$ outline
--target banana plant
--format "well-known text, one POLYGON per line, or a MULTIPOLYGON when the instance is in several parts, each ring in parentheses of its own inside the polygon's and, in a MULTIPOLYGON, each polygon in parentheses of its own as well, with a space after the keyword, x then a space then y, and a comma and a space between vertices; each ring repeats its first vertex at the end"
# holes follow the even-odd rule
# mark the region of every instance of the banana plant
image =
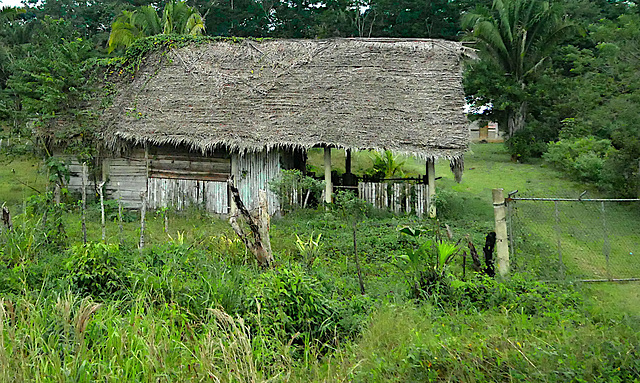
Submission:
MULTIPOLYGON (((394 263, 403 273, 408 284, 416 298, 419 298, 423 293, 431 290, 445 278, 448 266, 459 252, 460 248, 458 244, 454 244, 447 242, 439 242, 431 240, 425 240, 416 248, 408 249, 406 253, 396 258, 401 262, 394 263)), ((397 230, 406 235, 417 238, 428 232, 427 230, 408 227, 402 227, 397 230)))

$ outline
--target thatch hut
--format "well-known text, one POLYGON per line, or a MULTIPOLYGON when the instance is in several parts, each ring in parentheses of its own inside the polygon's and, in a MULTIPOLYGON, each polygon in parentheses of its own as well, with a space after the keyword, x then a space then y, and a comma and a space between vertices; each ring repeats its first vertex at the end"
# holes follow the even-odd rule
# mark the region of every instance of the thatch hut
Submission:
MULTIPOLYGON (((131 206, 140 205, 140 193, 147 193, 150 208, 172 204, 179 208, 189 203, 200 203, 212 212, 224 214, 229 211, 226 179, 233 174, 248 206, 255 206, 258 189, 268 189, 269 181, 279 176, 282 168, 299 167, 307 149, 315 147, 342 148, 349 150, 388 150, 421 158, 429 165, 437 158, 449 159, 455 172, 462 172, 462 156, 468 146, 468 124, 464 111, 464 100, 461 82, 461 59, 464 49, 460 43, 443 40, 357 38, 320 40, 274 40, 230 42, 224 41, 197 44, 149 55, 143 62, 132 81, 121 85, 110 107, 104 112, 102 137, 110 155, 104 159, 103 170, 108 194, 131 206)), ((269 193, 269 208, 272 213, 279 209, 279 202, 269 193)))

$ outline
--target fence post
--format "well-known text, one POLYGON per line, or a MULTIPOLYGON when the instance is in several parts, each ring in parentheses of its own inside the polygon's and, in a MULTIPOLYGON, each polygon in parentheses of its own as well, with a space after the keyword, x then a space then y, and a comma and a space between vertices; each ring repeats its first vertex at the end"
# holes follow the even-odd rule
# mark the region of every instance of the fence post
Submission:
POLYGON ((606 267, 607 279, 611 280, 612 278, 611 270, 610 265, 610 247, 607 229, 607 224, 605 212, 605 202, 601 200, 601 216, 603 227, 603 234, 604 238, 603 243, 603 252, 605 257, 606 263, 606 267))
POLYGON ((333 190, 331 180, 331 147, 327 146, 324 149, 324 163, 325 185, 325 202, 329 205, 332 201, 332 194, 333 190))
POLYGON ((87 243, 86 216, 86 200, 87 198, 86 193, 86 189, 87 169, 86 162, 82 162, 82 213, 81 220, 83 239, 83 244, 86 245, 87 243))
POLYGON ((507 232, 506 213, 506 205, 502 188, 492 189, 493 199, 496 240, 496 255, 498 270, 499 274, 503 277, 507 276, 510 270, 509 259, 509 248, 507 232))
POLYGON ((427 160, 426 165, 426 172, 428 188, 428 214, 429 218, 435 218, 437 213, 436 211, 436 207, 434 203, 434 197, 436 193, 435 180, 435 160, 436 159, 432 158, 427 160))
POLYGON ((564 269, 565 269, 563 261, 562 250, 562 234, 560 222, 559 210, 559 206, 558 201, 554 201, 554 209, 555 225, 556 237, 558 256, 558 260, 560 264, 560 279, 565 279, 565 273, 564 269))

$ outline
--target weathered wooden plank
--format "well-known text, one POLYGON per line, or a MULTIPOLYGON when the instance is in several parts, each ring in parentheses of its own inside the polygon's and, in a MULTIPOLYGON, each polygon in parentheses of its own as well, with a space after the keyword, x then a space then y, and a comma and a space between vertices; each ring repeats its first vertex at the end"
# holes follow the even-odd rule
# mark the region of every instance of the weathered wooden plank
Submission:
POLYGON ((280 153, 276 151, 247 153, 241 155, 237 155, 238 172, 235 176, 237 186, 241 197, 246 204, 248 209, 253 210, 258 207, 259 190, 265 190, 267 193, 267 199, 269 214, 274 214, 280 210, 280 205, 276 195, 269 189, 269 182, 280 177, 280 153))
POLYGON ((183 210, 191 206, 200 206, 213 213, 220 214, 227 214, 229 209, 228 197, 226 182, 219 182, 196 180, 157 178, 149 178, 149 183, 148 187, 149 193, 149 207, 156 209, 171 206, 178 210, 183 210))
POLYGON ((150 161, 150 170, 154 170, 163 171, 167 170, 172 171, 199 171, 213 173, 225 173, 229 175, 231 171, 230 163, 212 163, 188 162, 164 162, 150 161))
POLYGON ((192 180, 211 181, 224 182, 228 179, 229 175, 228 173, 211 173, 202 171, 180 170, 150 170, 149 178, 158 178, 177 179, 192 180))

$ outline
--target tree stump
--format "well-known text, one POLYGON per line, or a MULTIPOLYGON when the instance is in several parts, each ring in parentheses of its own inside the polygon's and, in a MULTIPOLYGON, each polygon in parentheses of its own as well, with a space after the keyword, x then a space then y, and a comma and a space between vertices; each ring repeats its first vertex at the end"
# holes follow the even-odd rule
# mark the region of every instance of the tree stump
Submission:
POLYGON ((233 181, 232 175, 227 182, 232 195, 232 201, 235 205, 236 209, 231 209, 237 213, 230 215, 229 223, 245 246, 255 255, 259 265, 263 267, 268 267, 272 265, 274 260, 271 248, 269 233, 270 220, 266 195, 266 191, 262 190, 259 191, 259 208, 257 214, 253 215, 250 213, 241 199, 239 192, 233 181), (240 216, 248 227, 251 232, 246 232, 242 225, 237 221, 240 216))

